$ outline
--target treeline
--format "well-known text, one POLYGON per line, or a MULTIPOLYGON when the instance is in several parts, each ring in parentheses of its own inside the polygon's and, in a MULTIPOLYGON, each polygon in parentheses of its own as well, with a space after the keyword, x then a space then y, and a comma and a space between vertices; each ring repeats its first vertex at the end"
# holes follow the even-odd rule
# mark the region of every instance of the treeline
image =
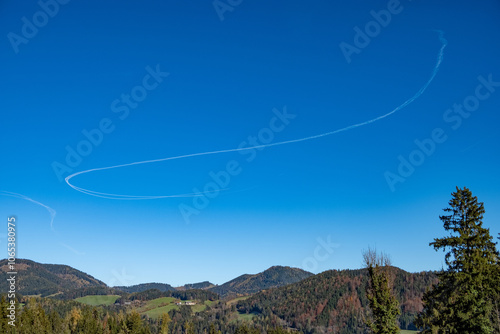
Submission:
POLYGON ((140 284, 131 286, 117 286, 113 288, 115 288, 128 293, 133 293, 142 292, 147 290, 156 289, 162 291, 172 291, 176 290, 175 288, 168 284, 164 283, 142 283, 144 284, 140 284))
MULTIPOLYGON (((171 324, 169 333, 180 334, 188 333, 193 334, 220 333, 236 334, 250 333, 248 334, 283 333, 289 333, 290 331, 288 327, 282 320, 275 316, 269 317, 257 317, 251 320, 237 320, 235 305, 230 305, 223 302, 218 302, 209 307, 205 310, 196 314, 192 314, 192 309, 187 306, 182 306, 178 309, 174 309, 168 313, 171 324)), ((293 332, 299 334, 302 332, 294 330, 293 332)))
POLYGON ((203 302, 209 300, 213 301, 219 299, 219 295, 213 292, 206 290, 200 290, 198 289, 192 290, 176 291, 178 290, 170 291, 160 291, 156 289, 152 289, 144 291, 135 293, 128 295, 122 296, 122 299, 118 300, 119 301, 131 300, 130 301, 136 300, 145 301, 163 297, 171 297, 176 298, 182 300, 197 300, 203 302))
POLYGON ((87 287, 69 290, 56 294, 52 297, 57 299, 64 300, 71 300, 76 298, 83 297, 89 295, 119 295, 124 296, 128 295, 128 294, 120 290, 114 288, 110 288, 105 286, 90 286, 92 287, 87 287))
POLYGON ((9 324, 8 309, 8 303, 3 295, 0 300, 0 333, 11 334, 166 334, 170 333, 177 334, 193 334, 197 333, 219 334, 223 333, 234 334, 255 334, 266 333, 275 334, 288 333, 285 329, 279 326, 269 327, 250 326, 239 322, 232 322, 221 312, 199 313, 193 316, 191 307, 183 306, 164 314, 158 319, 150 319, 141 315, 135 311, 128 312, 122 311, 113 311, 113 307, 95 307, 86 305, 73 301, 66 301, 47 298, 30 298, 22 301, 24 306, 16 311, 15 327, 9 324))
POLYGON ((150 334, 159 332, 153 332, 154 328, 148 321, 144 321, 137 312, 126 313, 122 312, 111 312, 101 307, 93 307, 72 301, 62 301, 49 298, 31 298, 25 301, 24 306, 16 311, 15 327, 8 323, 12 320, 8 316, 7 310, 8 304, 3 296, 0 301, 1 314, 0 325, 0 332, 7 334, 104 334, 150 334))

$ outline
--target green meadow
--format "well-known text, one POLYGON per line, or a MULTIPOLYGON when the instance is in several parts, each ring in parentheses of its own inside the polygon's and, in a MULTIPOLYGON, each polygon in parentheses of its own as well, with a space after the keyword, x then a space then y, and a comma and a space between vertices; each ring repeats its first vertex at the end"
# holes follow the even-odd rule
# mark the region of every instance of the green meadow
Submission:
POLYGON ((75 300, 81 303, 93 306, 102 305, 110 305, 114 303, 121 296, 117 295, 91 295, 83 297, 77 298, 75 300))

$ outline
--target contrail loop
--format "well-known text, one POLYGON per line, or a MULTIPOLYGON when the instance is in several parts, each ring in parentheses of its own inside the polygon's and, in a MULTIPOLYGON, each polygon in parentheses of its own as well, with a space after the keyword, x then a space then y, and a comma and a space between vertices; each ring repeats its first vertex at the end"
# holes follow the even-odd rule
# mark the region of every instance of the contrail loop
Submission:
POLYGON ((306 141, 332 135, 376 122, 389 116, 399 111, 407 106, 421 96, 431 83, 435 77, 439 69, 443 59, 444 54, 444 50, 447 45, 447 41, 444 37, 443 31, 437 30, 442 45, 437 56, 437 60, 430 77, 424 85, 414 95, 390 112, 367 121, 355 124, 329 132, 302 138, 267 144, 243 148, 236 148, 205 152, 196 153, 165 158, 135 162, 112 166, 91 169, 78 172, 66 177, 65 180, 68 185, 79 192, 98 197, 110 199, 135 200, 151 199, 170 198, 189 197, 202 196, 204 193, 190 193, 174 195, 144 196, 136 195, 127 195, 99 192, 79 187, 72 184, 70 180, 76 176, 93 172, 105 170, 125 167, 143 164, 147 164, 179 159, 201 156, 219 154, 257 149, 295 143, 306 141))

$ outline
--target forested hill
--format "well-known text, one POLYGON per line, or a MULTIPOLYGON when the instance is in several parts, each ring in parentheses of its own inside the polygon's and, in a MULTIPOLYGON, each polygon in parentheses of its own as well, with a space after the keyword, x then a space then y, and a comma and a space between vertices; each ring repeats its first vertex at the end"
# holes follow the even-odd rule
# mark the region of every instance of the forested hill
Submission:
POLYGON ((215 286, 214 284, 208 281, 202 281, 204 282, 194 283, 190 283, 180 287, 176 287, 176 289, 181 291, 183 290, 202 289, 207 289, 211 288, 215 286))
MULTIPOLYGON (((16 259, 16 263, 15 268, 18 273, 17 278, 17 292, 24 295, 40 295, 45 296, 74 289, 89 287, 105 287, 106 284, 85 273, 66 265, 44 264, 38 263, 30 260, 20 259, 16 259)), ((9 269, 7 259, 0 260, 0 291, 4 292, 9 290, 7 281, 9 269)))
MULTIPOLYGON (((366 297, 366 288, 368 279, 367 270, 331 270, 308 278, 296 283, 279 288, 263 291, 237 304, 238 310, 242 313, 251 313, 268 317, 277 316, 285 321, 291 327, 310 333, 316 328, 323 330, 327 327, 335 333, 366 333, 366 326, 364 320, 367 313, 368 301, 366 297)), ((421 310, 422 304, 421 299, 427 288, 437 281, 436 274, 432 272, 426 272, 412 274, 397 268, 391 268, 394 274, 394 291, 401 304, 402 313, 399 320, 402 329, 412 329, 413 317, 421 310)))
POLYGON ((242 275, 221 285, 210 288, 210 290, 217 293, 222 297, 234 296, 252 294, 266 289, 284 286, 290 284, 298 282, 313 275, 313 274, 298 268, 294 268, 281 266, 274 266, 260 273, 252 275, 248 274, 242 275))
POLYGON ((141 284, 130 286, 116 286, 113 288, 129 293, 134 293, 146 291, 151 289, 155 289, 161 291, 161 292, 170 291, 175 291, 176 289, 170 285, 169 284, 161 283, 143 283, 145 284, 141 284))

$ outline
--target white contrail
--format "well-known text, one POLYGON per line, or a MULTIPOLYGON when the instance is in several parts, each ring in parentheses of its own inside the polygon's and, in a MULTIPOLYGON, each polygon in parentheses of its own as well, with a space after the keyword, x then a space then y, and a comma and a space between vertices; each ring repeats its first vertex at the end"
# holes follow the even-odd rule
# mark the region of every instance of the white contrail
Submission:
POLYGON ((48 211, 51 217, 51 219, 50 224, 52 230, 53 228, 53 222, 56 215, 56 211, 50 207, 42 203, 35 200, 24 195, 12 192, 0 190, 0 195, 1 195, 18 198, 26 200, 43 207, 48 211))
POLYGON ((65 247, 71 251, 78 255, 85 255, 85 252, 82 252, 78 251, 72 247, 66 244, 62 243, 60 243, 60 245, 65 247))
POLYGON ((135 162, 107 167, 96 168, 78 172, 66 177, 65 180, 68 185, 79 192, 98 197, 110 199, 135 200, 169 198, 202 196, 204 193, 190 193, 174 195, 143 196, 139 195, 127 195, 99 192, 79 187, 72 184, 70 180, 76 176, 93 172, 136 165, 153 163, 186 158, 201 156, 218 154, 234 152, 257 149, 288 144, 296 143, 332 135, 370 124, 385 118, 399 111, 407 106, 421 96, 431 83, 435 77, 443 60, 444 50, 447 45, 447 41, 444 37, 444 32, 437 30, 440 40, 442 44, 438 54, 436 63, 430 77, 424 85, 411 97, 396 108, 385 114, 377 117, 370 120, 355 124, 329 132, 297 139, 243 148, 236 148, 190 154, 171 157, 158 159, 135 162))

